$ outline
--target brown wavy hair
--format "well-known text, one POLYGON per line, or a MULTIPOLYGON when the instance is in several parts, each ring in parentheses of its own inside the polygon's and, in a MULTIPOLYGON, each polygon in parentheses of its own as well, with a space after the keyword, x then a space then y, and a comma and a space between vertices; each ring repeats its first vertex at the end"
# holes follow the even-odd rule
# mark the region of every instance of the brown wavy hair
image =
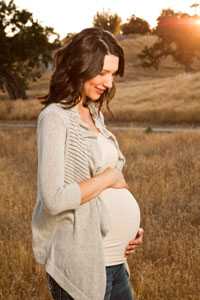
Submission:
MULTIPOLYGON (((116 75, 123 76, 124 72, 124 53, 122 48, 112 34, 105 30, 98 28, 87 28, 75 35, 62 47, 57 50, 54 56, 54 68, 49 87, 49 91, 47 95, 39 98, 44 100, 40 102, 46 105, 44 108, 51 103, 62 103, 63 108, 67 109, 75 105, 80 102, 81 92, 86 81, 98 75, 101 71, 103 67, 105 55, 110 54, 117 56, 119 59, 119 66, 116 75)), ((115 86, 114 83, 111 89, 106 89, 105 91, 95 103, 99 104, 98 110, 100 110, 104 102, 106 102, 107 110, 113 115, 109 107, 109 103, 115 94, 115 86)), ((90 98, 87 96, 83 104, 86 108, 90 98)))

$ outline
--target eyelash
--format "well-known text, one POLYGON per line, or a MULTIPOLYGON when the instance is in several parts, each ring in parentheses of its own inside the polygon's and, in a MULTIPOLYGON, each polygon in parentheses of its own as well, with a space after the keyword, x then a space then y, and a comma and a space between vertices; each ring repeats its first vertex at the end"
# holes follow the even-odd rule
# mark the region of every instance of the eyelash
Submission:
MULTIPOLYGON (((106 73, 100 73, 101 77, 102 76, 106 75, 106 73)), ((112 74, 113 77, 117 76, 116 75, 116 73, 112 74)))

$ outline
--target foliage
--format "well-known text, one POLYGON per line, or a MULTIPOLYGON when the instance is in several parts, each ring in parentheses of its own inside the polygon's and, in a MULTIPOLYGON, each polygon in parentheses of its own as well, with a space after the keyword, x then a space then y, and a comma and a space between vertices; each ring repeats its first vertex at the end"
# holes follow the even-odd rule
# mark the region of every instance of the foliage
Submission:
POLYGON ((121 29, 123 34, 130 34, 132 33, 145 34, 151 31, 148 22, 140 18, 135 16, 136 15, 132 15, 127 21, 126 23, 122 24, 121 29))
POLYGON ((32 13, 26 10, 20 10, 16 7, 14 0, 10 0, 8 4, 4 1, 0 1, 0 41, 1 45, 0 60, 0 87, 4 88, 8 93, 11 99, 26 98, 26 94, 25 91, 28 86, 29 80, 35 80, 41 76, 41 66, 48 66, 48 64, 51 60, 51 53, 59 44, 58 35, 54 33, 53 28, 49 27, 42 27, 38 22, 33 19, 32 13), (49 42, 49 38, 53 35, 56 37, 54 42, 49 42))
POLYGON ((107 30, 114 34, 116 34, 120 33, 121 18, 115 13, 116 14, 113 14, 109 12, 104 11, 102 12, 96 12, 98 13, 94 16, 93 23, 94 27, 99 27, 105 30, 107 30))
POLYGON ((76 34, 77 33, 68 33, 61 41, 61 45, 64 45, 69 43, 76 34))
POLYGON ((193 62, 195 58, 200 59, 200 34, 199 17, 195 16, 191 16, 185 13, 175 13, 172 9, 162 10, 161 16, 157 19, 158 23, 156 28, 154 32, 158 37, 158 41, 151 47, 145 47, 142 52, 139 56, 142 61, 142 65, 146 67, 154 66, 157 70, 162 58, 169 55, 173 57, 175 61, 179 63, 184 66, 186 71, 191 71, 193 62))
POLYGON ((196 2, 194 3, 191 5, 190 4, 190 8, 194 9, 195 11, 196 16, 197 14, 197 10, 200 6, 200 4, 196 2))

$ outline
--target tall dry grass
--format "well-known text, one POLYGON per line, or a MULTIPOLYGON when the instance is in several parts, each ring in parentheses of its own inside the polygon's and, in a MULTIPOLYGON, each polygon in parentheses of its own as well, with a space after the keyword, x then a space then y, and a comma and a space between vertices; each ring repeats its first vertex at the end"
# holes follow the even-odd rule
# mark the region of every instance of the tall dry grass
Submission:
POLYGON ((122 143, 122 147, 127 155, 126 175, 132 191, 139 202, 142 212, 142 223, 145 229, 145 239, 144 246, 129 260, 138 298, 147 300, 158 299, 168 300, 174 299, 181 300, 198 300, 200 292, 199 277, 200 266, 199 255, 200 246, 199 241, 200 235, 199 231, 200 227, 200 204, 199 200, 200 190, 199 180, 200 162, 200 154, 199 150, 200 134, 180 134, 145 135, 129 133, 129 135, 120 133, 119 137, 122 143))
MULTIPOLYGON (((142 225, 145 230, 145 237, 143 245, 129 259, 132 280, 138 300, 199 300, 200 288, 199 284, 200 262, 199 250, 200 228, 200 203, 199 199, 200 191, 199 179, 200 161, 199 143, 200 133, 154 134, 147 134, 131 130, 126 132, 114 132, 118 139, 122 150, 127 158, 127 163, 124 171, 131 190, 137 199, 141 208, 142 218, 142 225)), ((0 176, 1 180, 0 203, 1 228, 0 235, 0 253, 1 257, 0 272, 1 276, 0 283, 0 299, 17 300, 27 299, 34 300, 50 300, 47 289, 43 270, 34 261, 31 249, 31 230, 30 226, 32 209, 36 199, 36 172, 37 166, 35 129, 0 130, 0 176)))
MULTIPOLYGON (((181 124, 185 123, 190 124, 200 124, 200 72, 192 74, 181 73, 175 76, 159 79, 150 79, 136 82, 132 81, 123 83, 120 84, 120 88, 117 91, 115 99, 112 102, 112 109, 118 122, 144 122, 152 124, 181 124)), ((105 115, 106 119, 111 120, 105 109, 105 115)))

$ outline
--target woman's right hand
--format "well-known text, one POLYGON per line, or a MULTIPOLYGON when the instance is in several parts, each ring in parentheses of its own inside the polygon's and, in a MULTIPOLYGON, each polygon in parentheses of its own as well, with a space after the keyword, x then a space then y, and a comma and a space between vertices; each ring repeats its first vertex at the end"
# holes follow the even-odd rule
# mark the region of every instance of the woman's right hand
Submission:
POLYGON ((111 167, 107 167, 103 172, 105 172, 106 176, 108 176, 110 184, 109 187, 116 188, 129 188, 128 185, 125 180, 124 176, 122 172, 116 168, 111 167))

